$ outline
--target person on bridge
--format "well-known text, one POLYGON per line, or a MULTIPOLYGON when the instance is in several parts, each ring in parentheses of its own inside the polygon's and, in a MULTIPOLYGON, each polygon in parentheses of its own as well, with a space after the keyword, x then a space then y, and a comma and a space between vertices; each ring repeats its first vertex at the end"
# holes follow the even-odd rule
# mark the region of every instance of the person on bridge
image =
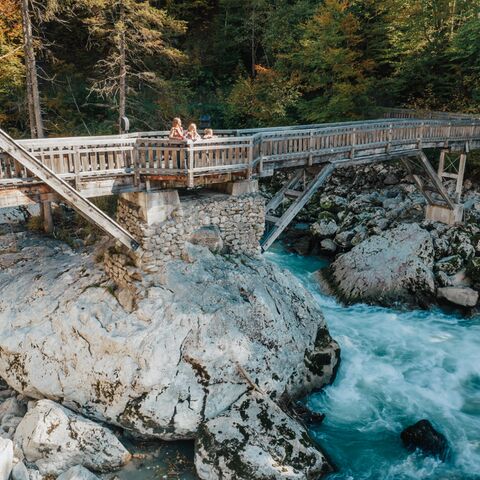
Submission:
POLYGON ((204 130, 203 139, 210 139, 214 138, 214 134, 212 129, 211 128, 207 128, 204 130))
POLYGON ((185 136, 185 137, 187 140, 196 141, 200 139, 202 139, 201 138, 197 130, 197 127, 195 123, 191 123, 188 128, 188 130, 185 136))
POLYGON ((169 136, 170 139, 179 140, 184 140, 185 137, 184 132, 182 125, 181 119, 177 117, 172 120, 172 125, 169 136))

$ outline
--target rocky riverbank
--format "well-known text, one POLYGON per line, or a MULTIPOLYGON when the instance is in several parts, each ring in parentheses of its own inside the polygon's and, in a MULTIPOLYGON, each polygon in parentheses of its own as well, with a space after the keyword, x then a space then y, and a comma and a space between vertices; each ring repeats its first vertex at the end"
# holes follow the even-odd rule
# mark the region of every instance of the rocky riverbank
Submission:
POLYGON ((102 269, 102 250, 74 252, 66 244, 26 232, 3 234, 0 239, 0 376, 9 384, 1 408, 10 413, 2 419, 1 446, 7 452, 0 472, 22 471, 22 479, 73 478, 67 471, 73 467, 81 471, 82 478, 94 478, 81 467, 99 473, 117 469, 132 457, 118 438, 122 430, 140 439, 196 439, 196 462, 199 478, 220 479, 226 470, 239 479, 263 478, 258 471, 272 478, 309 478, 332 469, 303 426, 284 410, 293 399, 324 386, 334 378, 339 359, 339 347, 331 337, 314 299, 294 277, 257 257, 218 255, 199 245, 189 245, 185 258, 170 261, 162 271, 146 275, 136 286, 142 293, 133 311, 126 311, 117 299, 116 287, 102 269))
MULTIPOLYGON (((473 310, 477 310, 480 287, 480 188, 474 183, 466 179, 463 200, 465 204, 465 224, 449 227, 443 224, 424 221, 425 199, 417 191, 406 171, 398 165, 378 165, 337 170, 326 186, 297 217, 297 223, 283 237, 289 248, 301 254, 319 254, 331 256, 334 261, 331 267, 319 275, 322 285, 342 300, 348 302, 363 301, 388 305, 398 302, 423 307, 438 303, 473 310)), ((446 187, 452 192, 455 186, 451 181, 446 187)))

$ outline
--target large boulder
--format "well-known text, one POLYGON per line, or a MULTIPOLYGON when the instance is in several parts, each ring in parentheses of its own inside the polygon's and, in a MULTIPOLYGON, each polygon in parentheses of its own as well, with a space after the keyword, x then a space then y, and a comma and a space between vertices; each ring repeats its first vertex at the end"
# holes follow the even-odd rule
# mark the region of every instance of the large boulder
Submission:
POLYGON ((127 463, 131 459, 131 455, 123 446, 112 432, 100 425, 84 418, 49 400, 40 400, 34 408, 30 409, 17 428, 14 438, 14 442, 21 450, 27 462, 35 462, 42 474, 47 475, 57 475, 74 466, 80 464, 95 471, 108 472, 119 468, 127 463))
POLYGON ((434 253, 432 240, 429 233, 416 224, 406 224, 379 235, 372 236, 366 240, 338 258, 324 274, 328 279, 334 290, 342 300, 349 302, 356 301, 365 301, 374 303, 387 304, 397 301, 406 302, 414 304, 425 298, 433 296, 435 288, 434 277, 432 270, 434 253))
POLYGON ((323 474, 331 472, 332 468, 325 457, 321 454, 303 426, 294 421, 267 397, 257 392, 249 392, 236 401, 228 411, 202 425, 195 446, 195 465, 200 478, 206 480, 228 479, 245 480, 260 479, 265 480, 302 479, 317 479, 323 474))
POLYGON ((112 285, 92 256, 75 254, 63 245, 43 238, 40 244, 30 237, 28 246, 21 245, 8 267, 0 270, 0 374, 17 390, 33 398, 48 397, 86 416, 125 428, 138 436, 166 439, 193 439, 200 424, 221 414, 251 387, 243 372, 273 399, 296 397, 323 386, 333 378, 339 358, 339 347, 330 337, 320 310, 314 299, 292 275, 261 259, 214 255, 206 247, 190 246, 189 261, 172 261, 160 272, 146 277, 137 287, 141 294, 134 312, 125 311, 113 294, 112 285))
POLYGON ((448 441, 444 435, 435 430, 430 421, 423 419, 413 425, 409 426, 401 432, 401 438, 404 445, 408 450, 412 451, 419 449, 425 453, 445 460, 449 451, 448 441))

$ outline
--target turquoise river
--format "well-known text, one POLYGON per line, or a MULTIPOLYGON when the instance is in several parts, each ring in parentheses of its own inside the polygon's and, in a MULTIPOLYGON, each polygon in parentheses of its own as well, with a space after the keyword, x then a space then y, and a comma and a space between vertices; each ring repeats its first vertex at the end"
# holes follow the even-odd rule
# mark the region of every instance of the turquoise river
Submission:
MULTIPOLYGON (((319 292, 313 273, 326 264, 325 260, 313 257, 303 257, 288 253, 279 245, 266 254, 267 259, 292 272, 313 294, 321 307, 332 335, 341 344, 342 360, 337 378, 333 384, 320 393, 312 394, 306 401, 312 409, 327 414, 324 422, 310 432, 340 469, 327 480, 480 480, 480 319, 466 319, 454 314, 447 314, 435 309, 428 311, 407 311, 360 305, 346 307, 319 292), (400 435, 401 429, 423 418, 428 418, 438 430, 445 434, 452 446, 452 453, 448 461, 444 463, 417 453, 409 453, 401 446, 400 435)), ((143 449, 149 453, 145 460, 137 460, 117 476, 123 480, 149 480, 165 478, 187 480, 196 479, 191 467, 192 447, 187 444, 172 444, 143 449)))

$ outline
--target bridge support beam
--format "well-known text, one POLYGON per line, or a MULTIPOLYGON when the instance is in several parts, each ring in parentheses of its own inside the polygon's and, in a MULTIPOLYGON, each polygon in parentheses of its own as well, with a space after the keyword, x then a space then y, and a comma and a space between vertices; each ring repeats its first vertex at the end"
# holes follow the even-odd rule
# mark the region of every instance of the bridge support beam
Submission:
POLYGON ((213 185, 212 186, 215 190, 234 196, 238 196, 248 194, 253 194, 259 192, 258 180, 238 180, 240 181, 235 181, 213 185))
POLYGON ((464 210, 463 205, 455 205, 455 208, 453 210, 447 207, 438 205, 427 205, 426 210, 426 220, 436 222, 440 222, 448 225, 452 225, 463 222, 463 218, 464 210))
POLYGON ((53 233, 54 227, 52 211, 52 206, 51 202, 47 201, 40 203, 41 207, 41 213, 43 224, 43 226, 45 233, 49 234, 53 233))

